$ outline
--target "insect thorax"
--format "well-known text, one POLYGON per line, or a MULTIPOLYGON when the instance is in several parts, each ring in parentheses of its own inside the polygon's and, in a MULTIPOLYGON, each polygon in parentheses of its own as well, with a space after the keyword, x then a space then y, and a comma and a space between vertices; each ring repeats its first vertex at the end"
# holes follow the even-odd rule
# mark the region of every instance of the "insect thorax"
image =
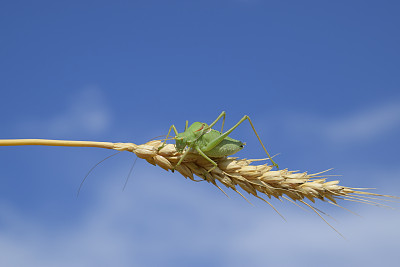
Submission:
POLYGON ((186 132, 179 133, 176 135, 175 140, 175 146, 177 151, 181 152, 185 149, 186 145, 190 147, 196 144, 200 137, 201 137, 208 126, 206 123, 196 122, 195 122, 189 126, 185 131, 186 132))

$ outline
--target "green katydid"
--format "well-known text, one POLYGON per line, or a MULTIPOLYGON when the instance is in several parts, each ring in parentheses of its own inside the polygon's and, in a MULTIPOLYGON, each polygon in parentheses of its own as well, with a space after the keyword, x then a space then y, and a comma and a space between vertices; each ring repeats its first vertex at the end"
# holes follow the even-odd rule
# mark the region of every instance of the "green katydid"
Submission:
POLYGON ((188 153, 197 151, 204 158, 214 165, 209 171, 210 172, 217 167, 217 163, 210 158, 215 157, 223 157, 235 154, 243 148, 245 144, 242 142, 229 137, 228 135, 240 125, 243 121, 248 120, 253 130, 264 150, 274 166, 279 169, 278 165, 272 159, 261 140, 250 118, 246 115, 237 123, 232 128, 223 133, 223 129, 225 121, 226 112, 224 110, 217 118, 216 120, 209 125, 199 122, 195 122, 188 127, 188 120, 186 123, 185 132, 179 133, 174 125, 171 125, 163 145, 160 149, 164 146, 172 130, 174 130, 176 136, 172 139, 175 139, 175 146, 177 151, 183 153, 183 154, 175 167, 179 166, 188 153), (211 128, 223 117, 221 132, 211 128))

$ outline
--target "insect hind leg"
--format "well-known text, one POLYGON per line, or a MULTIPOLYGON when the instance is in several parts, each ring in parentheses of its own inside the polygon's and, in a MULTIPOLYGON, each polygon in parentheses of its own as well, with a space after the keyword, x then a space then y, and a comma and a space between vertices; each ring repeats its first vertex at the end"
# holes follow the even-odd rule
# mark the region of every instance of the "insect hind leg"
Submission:
MULTIPOLYGON (((265 147, 260 138, 249 116, 245 115, 242 119, 231 128, 220 136, 214 140, 209 143, 203 150, 206 151, 208 151, 212 149, 225 139, 228 135, 242 123, 246 120, 248 120, 252 128, 260 143, 270 160, 273 165, 279 169, 279 168, 278 164, 275 163, 265 147)), ((221 115, 219 117, 220 119, 223 115, 223 113, 222 112, 221 115)), ((215 120, 214 125, 216 122, 215 120)))
POLYGON ((240 123, 247 119, 249 122, 254 132, 263 148, 270 160, 274 167, 275 166, 279 171, 279 167, 277 163, 275 163, 275 162, 270 155, 261 140, 261 139, 258 134, 249 116, 245 115, 237 125, 240 125, 240 123))

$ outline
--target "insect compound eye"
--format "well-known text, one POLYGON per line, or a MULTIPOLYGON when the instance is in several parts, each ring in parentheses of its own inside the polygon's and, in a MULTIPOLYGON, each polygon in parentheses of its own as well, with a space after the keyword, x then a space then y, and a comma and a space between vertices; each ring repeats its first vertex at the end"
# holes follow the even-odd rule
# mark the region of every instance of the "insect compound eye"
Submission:
POLYGON ((200 131, 204 128, 205 124, 203 123, 199 129, 194 132, 199 132, 200 131))

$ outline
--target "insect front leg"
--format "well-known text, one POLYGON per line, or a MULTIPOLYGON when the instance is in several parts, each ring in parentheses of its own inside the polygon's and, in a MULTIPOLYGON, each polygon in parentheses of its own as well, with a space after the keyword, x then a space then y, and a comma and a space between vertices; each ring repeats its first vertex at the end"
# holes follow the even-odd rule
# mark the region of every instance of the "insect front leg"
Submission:
POLYGON ((209 128, 211 128, 222 118, 223 118, 221 130, 221 134, 222 133, 225 121, 226 113, 227 112, 223 111, 221 113, 214 122, 209 125, 209 128))
POLYGON ((166 137, 163 143, 158 149, 159 150, 161 150, 166 144, 166 142, 169 137, 171 130, 173 129, 175 133, 175 135, 178 135, 178 132, 175 126, 173 125, 171 125, 168 132, 166 137))
POLYGON ((230 133, 240 125, 243 121, 248 120, 254 132, 263 148, 270 160, 273 165, 279 169, 279 168, 278 164, 275 163, 270 155, 266 149, 259 136, 250 118, 246 115, 243 118, 230 129, 214 140, 207 144, 207 146, 202 150, 205 152, 206 152, 212 149, 225 139, 230 133))
POLYGON ((177 164, 173 167, 172 172, 174 171, 176 167, 177 167, 181 164, 183 160, 187 155, 191 149, 191 148, 188 147, 184 153, 181 157, 177 164))

